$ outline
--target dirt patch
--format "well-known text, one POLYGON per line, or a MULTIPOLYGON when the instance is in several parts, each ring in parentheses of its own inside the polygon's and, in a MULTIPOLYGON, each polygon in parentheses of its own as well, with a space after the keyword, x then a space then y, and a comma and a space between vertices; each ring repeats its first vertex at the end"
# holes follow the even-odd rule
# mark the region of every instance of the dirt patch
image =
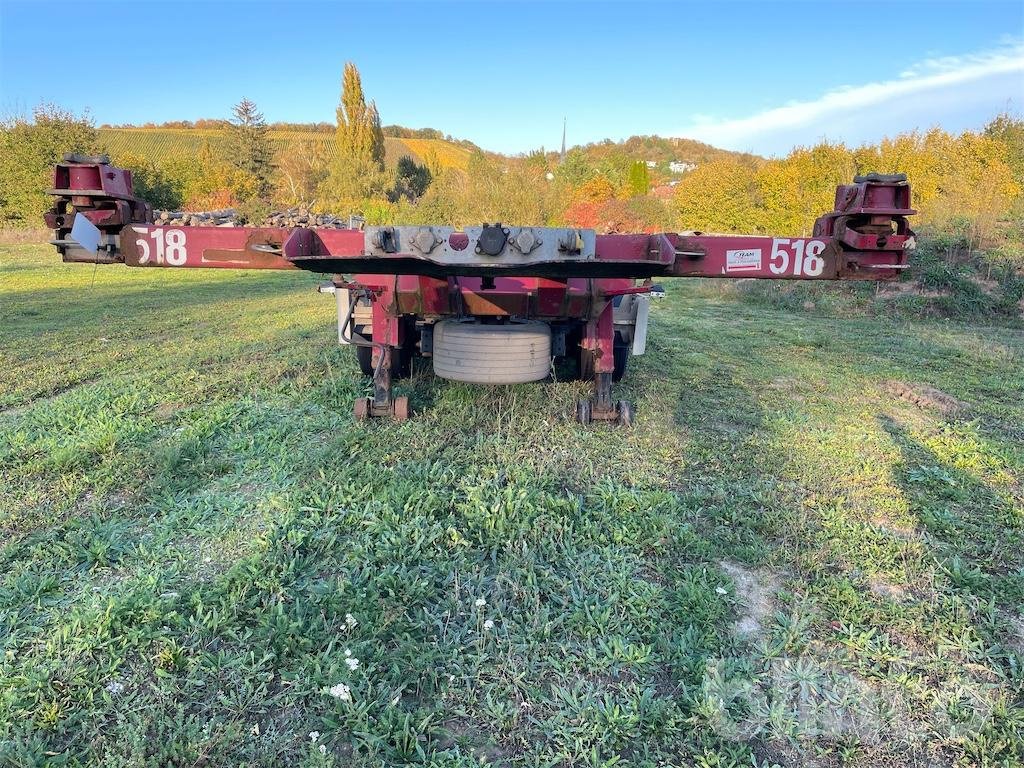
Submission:
POLYGON ((950 295, 949 291, 924 288, 918 281, 907 281, 905 282, 883 283, 876 283, 876 298, 883 300, 894 299, 905 296, 913 296, 928 299, 934 299, 950 295))
POLYGON ((1009 642, 1010 646, 1018 653, 1024 653, 1024 617, 1018 616, 1009 616, 1008 621, 1010 627, 1009 642))
POLYGON ((736 595, 741 606, 740 616, 734 623, 732 628, 735 634, 742 638, 753 638, 761 633, 766 620, 771 616, 775 608, 775 598, 779 584, 779 576, 762 570, 752 570, 728 561, 722 561, 718 564, 732 579, 736 588, 736 595))
POLYGON ((46 229, 0 229, 0 245, 9 245, 42 244, 47 243, 53 236, 53 231, 46 229))
MULTIPOLYGON (((486 729, 478 728, 473 724, 463 720, 445 722, 443 729, 443 734, 438 742, 439 747, 444 750, 459 746, 467 750, 483 764, 503 761, 505 755, 493 738, 488 734, 486 729)), ((526 702, 520 702, 521 710, 526 702)))
POLYGON ((968 275, 968 279, 981 289, 986 294, 990 296, 995 295, 998 291, 1000 286, 997 280, 983 278, 977 275, 968 275))
POLYGON ((906 594, 906 589, 901 586, 893 584, 880 577, 873 577, 868 580, 868 585, 871 592, 876 596, 895 601, 901 601, 906 594))
POLYGON ((156 420, 161 421, 166 421, 171 419, 177 411, 183 407, 176 403, 159 403, 153 410, 153 415, 156 420))
POLYGON ((885 383, 885 390, 891 395, 905 400, 923 408, 935 409, 948 418, 958 417, 966 413, 970 408, 969 404, 954 397, 930 385, 912 384, 896 380, 885 383))

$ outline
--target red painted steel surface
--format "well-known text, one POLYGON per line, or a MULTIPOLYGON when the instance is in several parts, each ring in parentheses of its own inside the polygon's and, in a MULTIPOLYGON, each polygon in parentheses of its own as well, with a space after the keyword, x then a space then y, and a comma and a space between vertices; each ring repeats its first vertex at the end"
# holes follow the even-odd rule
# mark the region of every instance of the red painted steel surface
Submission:
MULTIPOLYGON (((884 249, 877 248, 878 235, 845 229, 842 242, 830 236, 787 238, 752 236, 688 235, 668 234, 661 236, 674 247, 677 255, 656 275, 780 279, 882 279, 895 276, 897 269, 906 264, 906 248, 913 238, 910 234, 888 234, 884 249), (853 245, 857 250, 844 249, 841 244, 853 245)), ((275 228, 223 227, 172 227, 134 224, 122 230, 121 249, 127 265, 198 268, 292 269, 304 267, 301 256, 295 262, 284 255, 284 243, 291 238, 294 246, 297 231, 275 228)), ((356 230, 317 231, 318 240, 343 267, 346 259, 365 269, 369 260, 382 269, 381 274, 393 274, 386 258, 367 259, 363 252, 363 234, 356 230)), ((597 261, 623 263, 643 261, 649 242, 649 235, 598 235, 597 240, 597 261)), ((518 293, 556 282, 544 277, 496 277, 506 293, 518 293)), ((564 265, 565 271, 585 270, 587 262, 564 265)))
POLYGON ((912 214, 910 188, 903 177, 870 175, 837 188, 834 210, 817 219, 811 238, 660 233, 597 235, 591 252, 583 249, 580 231, 541 257, 508 259, 499 250, 493 258, 475 257, 467 233, 450 233, 443 257, 430 255, 441 240, 419 246, 420 252, 392 253, 369 233, 346 229, 155 226, 149 205, 133 197, 131 173, 94 159, 69 157, 55 169, 54 206, 44 217, 56 235, 54 242, 65 260, 167 268, 296 269, 337 275, 334 285, 354 291, 352 298, 370 303, 374 397, 355 401, 355 418, 388 415, 401 420, 408 416, 408 400, 391 397, 392 370, 428 332, 415 327, 446 317, 469 317, 483 323, 516 316, 552 321, 567 357, 570 331, 593 367, 594 398, 577 406, 580 421, 617 419, 625 425, 633 420, 630 404, 611 402, 611 383, 615 369, 614 297, 649 290, 653 277, 699 277, 816 280, 883 280, 897 277, 915 241, 906 218, 912 214), (101 250, 92 254, 68 238, 76 215, 84 215, 101 229, 101 250), (340 274, 357 273, 350 280, 340 274))
POLYGON ((149 224, 126 226, 121 235, 121 250, 126 264, 130 266, 197 268, 296 269, 295 265, 281 255, 256 249, 269 244, 280 245, 287 230, 271 228, 225 227, 168 227, 149 224))
MULTIPOLYGON (((374 290, 374 336, 388 344, 401 333, 398 325, 377 317, 377 310, 436 319, 448 315, 525 316, 547 319, 600 317, 611 296, 636 291, 635 279, 645 277, 694 277, 823 280, 851 279, 892 280, 904 266, 914 238, 905 218, 910 215, 910 188, 901 177, 868 176, 837 188, 835 210, 817 219, 813 237, 781 238, 777 237, 662 233, 597 235, 593 258, 558 258, 517 265, 513 273, 501 259, 472 259, 466 264, 441 263, 421 253, 369 254, 363 231, 343 229, 157 226, 151 223, 151 210, 132 196, 131 173, 102 163, 74 160, 57 165, 54 178, 57 201, 46 219, 60 234, 68 232, 77 209, 109 234, 119 234, 116 244, 108 244, 103 262, 121 261, 130 266, 187 268, 297 269, 357 273, 354 283, 374 290)), ((448 242, 465 250, 469 243, 464 233, 453 233, 448 242)), ((79 251, 72 260, 85 260, 79 251)), ((57 242, 63 254, 69 247, 57 242)))
MULTIPOLYGON (((542 314, 562 312, 555 306, 565 298, 564 281, 582 278, 634 278, 660 276, 744 277, 772 279, 892 279, 903 266, 914 238, 905 218, 915 212, 910 208, 910 189, 903 178, 871 175, 837 188, 834 210, 817 219, 812 238, 688 234, 597 235, 593 259, 568 257, 516 264, 514 272, 500 259, 443 264, 421 253, 370 254, 361 231, 333 229, 230 227, 167 227, 151 225, 151 210, 132 195, 131 173, 101 162, 72 158, 56 167, 54 176, 56 203, 46 219, 60 234, 69 231, 76 210, 80 210, 109 234, 119 233, 119 242, 107 256, 133 266, 204 268, 294 269, 364 273, 430 275, 435 280, 459 274, 488 275, 495 287, 476 289, 478 277, 459 279, 462 301, 478 305, 483 313, 528 306, 542 314)), ((419 302, 422 312, 440 304, 438 283, 418 280, 400 286, 399 293, 428 290, 419 302)), ((455 232, 448 241, 461 245, 466 235, 455 232)))

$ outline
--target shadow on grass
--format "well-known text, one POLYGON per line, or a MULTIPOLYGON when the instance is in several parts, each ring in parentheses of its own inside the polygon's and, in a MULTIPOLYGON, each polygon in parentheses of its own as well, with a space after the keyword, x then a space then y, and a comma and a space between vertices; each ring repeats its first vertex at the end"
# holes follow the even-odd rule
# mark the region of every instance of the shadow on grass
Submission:
POLYGON ((974 471, 961 468, 942 457, 914 437, 901 425, 889 416, 879 416, 879 423, 900 449, 901 463, 894 467, 894 475, 920 525, 927 531, 926 546, 941 566, 948 580, 956 589, 982 599, 994 599, 1006 609, 1018 612, 1024 598, 1024 526, 1015 512, 1008 488, 1000 491, 974 471))

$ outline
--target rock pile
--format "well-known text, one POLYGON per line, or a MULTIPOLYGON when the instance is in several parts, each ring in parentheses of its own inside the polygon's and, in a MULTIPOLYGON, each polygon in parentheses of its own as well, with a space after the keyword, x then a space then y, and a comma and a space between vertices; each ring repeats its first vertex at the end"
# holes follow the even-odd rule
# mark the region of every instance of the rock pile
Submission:
POLYGON ((317 214, 304 207, 295 207, 283 211, 270 213, 261 224, 261 226, 276 227, 310 227, 333 228, 349 228, 349 218, 336 216, 332 214, 317 214))
MULTIPOLYGON (((341 217, 326 213, 316 213, 305 207, 295 207, 280 211, 275 211, 266 216, 257 226, 288 228, 298 227, 347 228, 352 224, 356 228, 360 228, 362 221, 356 217, 341 217)), ((157 210, 154 214, 154 223, 161 226, 200 226, 233 227, 242 225, 238 212, 233 208, 214 211, 196 212, 157 210)))
POLYGON ((159 210, 154 212, 154 224, 165 226, 238 226, 237 213, 234 209, 223 209, 218 211, 192 212, 159 210))

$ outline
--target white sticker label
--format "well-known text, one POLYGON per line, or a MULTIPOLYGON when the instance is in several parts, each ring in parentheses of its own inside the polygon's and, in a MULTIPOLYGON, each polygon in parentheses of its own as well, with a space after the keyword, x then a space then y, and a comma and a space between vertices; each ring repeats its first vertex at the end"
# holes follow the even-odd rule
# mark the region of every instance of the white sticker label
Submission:
POLYGON ((742 250, 726 250, 726 272, 759 271, 762 269, 762 249, 744 249, 742 250))

